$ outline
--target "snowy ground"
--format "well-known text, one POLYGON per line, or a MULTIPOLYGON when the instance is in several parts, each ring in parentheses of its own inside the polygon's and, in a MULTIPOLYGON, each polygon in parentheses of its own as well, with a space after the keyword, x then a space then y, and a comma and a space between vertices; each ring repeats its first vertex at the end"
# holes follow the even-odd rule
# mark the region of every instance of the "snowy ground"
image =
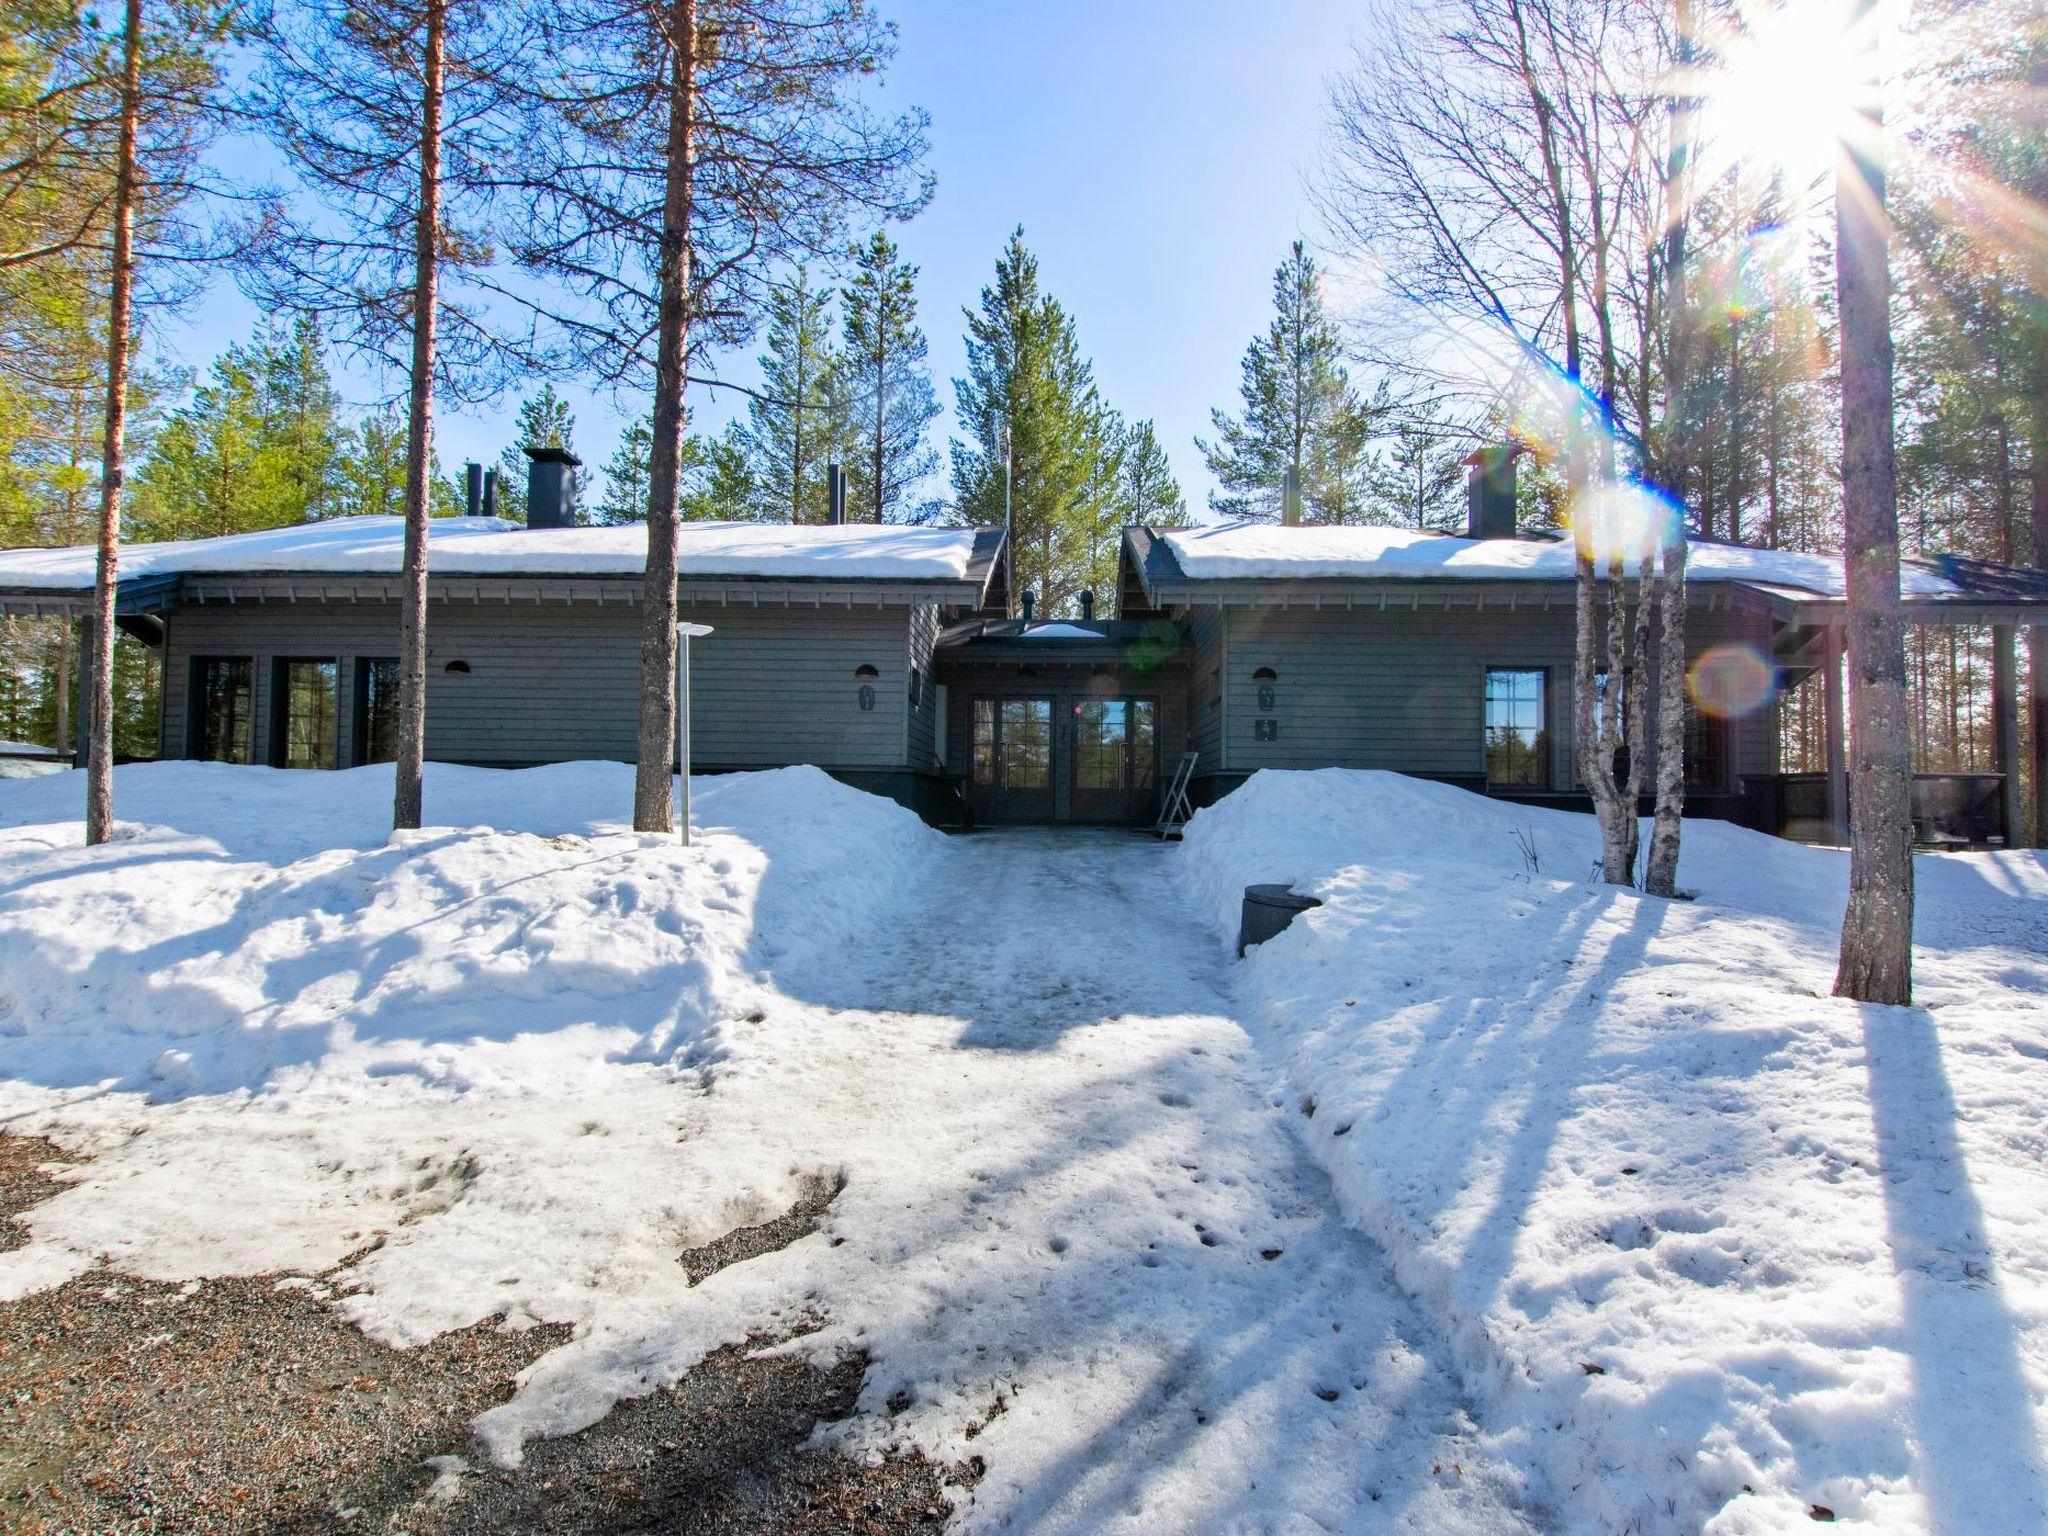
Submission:
POLYGON ((2048 861, 2033 853, 1946 855, 1919 860, 1918 1009, 1865 1008, 1829 998, 1847 858, 1700 821, 1687 824, 1682 880, 1700 899, 1668 904, 1597 883, 1591 818, 1514 807, 1391 774, 1265 773, 1190 825, 1185 854, 1218 939, 1234 933, 1244 884, 1287 881, 1327 903, 1254 952, 1242 971, 1246 1012, 1261 1049, 1304 1112, 1299 1126, 1356 1224, 1384 1245, 1406 1290, 1453 1352, 1496 1451, 1546 1472, 1565 1530, 1782 1533, 1826 1519, 1867 1531, 2016 1535, 2048 1529, 2048 1218, 2048 861))
POLYGON ((98 851, 78 848, 76 792, 64 777, 0 785, 0 1127, 46 1133, 87 1158, 27 1221, 33 1241, 0 1257, 0 1296, 53 1284, 97 1261, 156 1278, 344 1267, 334 1303, 379 1338, 410 1344, 493 1314, 576 1326, 478 1426, 489 1452, 511 1461, 533 1437, 574 1429, 746 1335, 821 1316, 799 1348, 870 1357, 860 1415, 830 1432, 857 1448, 908 1439, 944 1462, 986 1461, 955 1522, 960 1530, 1517 1532, 1548 1522, 1534 1493, 1471 1426, 1448 1358, 1370 1240, 1347 1229, 1231 1008, 1230 966, 1181 890, 1181 851, 1125 836, 1016 834, 944 840, 898 809, 800 769, 700 783, 695 849, 622 831, 608 816, 630 802, 630 769, 587 764, 515 774, 433 769, 427 831, 385 840, 388 773, 318 775, 171 763, 117 772, 117 807, 133 833, 98 851), (676 1254, 786 1209, 818 1175, 846 1180, 817 1234, 689 1285, 676 1254))

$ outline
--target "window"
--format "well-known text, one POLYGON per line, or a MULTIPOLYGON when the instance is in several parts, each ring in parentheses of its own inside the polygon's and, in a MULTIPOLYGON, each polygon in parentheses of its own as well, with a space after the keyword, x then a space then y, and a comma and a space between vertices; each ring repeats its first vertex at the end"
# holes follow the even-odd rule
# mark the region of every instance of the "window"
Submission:
POLYGON ((1685 722, 1685 779, 1688 786, 1703 789, 1723 789, 1729 785, 1728 733, 1726 720, 1701 710, 1688 699, 1685 722))
POLYGON ((331 769, 338 765, 339 666, 335 660, 279 659, 275 664, 275 680, 272 698, 272 762, 277 767, 304 769, 331 769))
POLYGON ((1133 764, 1133 788, 1141 791, 1151 789, 1156 781, 1156 729, 1154 700, 1131 700, 1131 725, 1133 764))
POLYGON ((399 666, 397 658, 358 658, 355 668, 354 762, 357 766, 396 760, 399 706, 399 666))
POLYGON ((1120 790, 1124 788, 1127 742, 1127 703, 1122 700, 1088 700, 1076 704, 1075 763, 1075 787, 1084 790, 1120 790))
POLYGON ((922 670, 914 665, 909 668, 908 679, 908 699, 910 708, 914 711, 921 707, 924 681, 922 670))
POLYGON ((1000 713, 1001 772, 1003 787, 1011 789, 1042 789, 1050 783, 1051 763, 1051 705, 1049 699, 1001 700, 1000 713))
POLYGON ((194 658, 188 703, 190 755, 201 760, 245 764, 253 762, 252 721, 253 661, 247 657, 194 658))
POLYGON ((1005 789, 1040 790, 1051 784, 1051 701, 1046 699, 980 699, 974 700, 972 743, 972 773, 975 783, 1005 789))
POLYGON ((1488 787, 1546 787, 1549 781, 1545 671, 1538 669, 1488 669, 1485 688, 1485 758, 1488 787))

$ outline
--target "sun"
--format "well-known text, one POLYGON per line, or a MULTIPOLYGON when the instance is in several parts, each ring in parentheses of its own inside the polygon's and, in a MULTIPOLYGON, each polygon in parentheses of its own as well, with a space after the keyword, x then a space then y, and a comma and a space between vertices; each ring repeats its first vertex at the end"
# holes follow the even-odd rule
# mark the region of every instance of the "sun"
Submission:
MULTIPOLYGON (((1726 33, 1708 41, 1709 60, 1699 82, 1703 157, 1717 170, 1733 166, 1782 176, 1788 189, 1803 190, 1825 179, 1834 168, 1842 143, 1857 132, 1862 121, 1859 108, 1868 91, 1867 36, 1859 34, 1850 6, 1839 0, 1784 0, 1741 5, 1726 33)), ((1861 25, 1878 26, 1878 11, 1870 10, 1861 25)))

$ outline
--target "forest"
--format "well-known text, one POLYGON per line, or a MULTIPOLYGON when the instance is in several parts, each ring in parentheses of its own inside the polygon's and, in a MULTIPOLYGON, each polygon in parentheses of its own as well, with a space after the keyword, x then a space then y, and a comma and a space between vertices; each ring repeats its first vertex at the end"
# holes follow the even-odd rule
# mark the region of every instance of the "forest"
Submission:
MULTIPOLYGON (((886 232, 934 196, 922 114, 878 112, 866 84, 889 64, 891 23, 851 0, 578 0, 567 7, 410 0, 369 13, 335 0, 8 1, 0 95, 0 545, 89 543, 114 473, 122 538, 179 539, 359 513, 458 513, 460 467, 440 464, 430 436, 433 404, 499 402, 506 423, 495 510, 520 517, 525 445, 576 446, 560 380, 613 387, 630 429, 582 484, 585 520, 632 521, 669 502, 683 518, 822 520, 827 463, 845 465, 856 518, 1013 523, 1020 580, 1050 613, 1112 582, 1118 528, 1192 516, 1150 419, 1102 397, 1077 317, 1051 292, 1021 226, 963 314, 968 370, 951 382, 955 434, 943 445, 918 272, 886 232), (231 281, 268 317, 210 358, 166 356, 150 342, 158 318, 231 281), (679 384, 714 384, 735 356, 759 359, 743 413, 717 434, 690 427, 679 384), (110 456, 110 326, 122 329, 120 453, 110 456), (379 398, 342 399, 335 360, 384 382, 379 398)), ((1275 237, 1270 322, 1249 340, 1239 380, 1216 379, 1213 432, 1192 445, 1214 478, 1206 517, 1275 518, 1291 479, 1307 520, 1456 527, 1467 453, 1495 440, 1523 445, 1526 522, 1568 521, 1576 400, 1587 401, 1599 463, 1670 496, 1702 537, 1831 553, 1841 548, 1841 393, 1832 127, 1841 21, 1832 8, 1679 0, 1436 0, 1361 7, 1355 56, 1331 61, 1322 143, 1304 147, 1317 238, 1275 237)), ((1884 45, 1900 552, 2033 562, 2048 539, 2048 326, 2042 235, 2044 18, 2025 0, 1920 5, 1884 45)), ((1913 766, 1942 772, 1991 766, 1988 636, 1948 630, 1908 633, 1913 766)), ((75 730, 76 634, 54 621, 9 620, 0 647, 0 738, 53 743, 75 730)), ((115 665, 120 753, 148 751, 151 678, 124 644, 115 665)), ((1817 767, 1820 705, 1809 688, 1787 702, 1786 768, 1817 767)))

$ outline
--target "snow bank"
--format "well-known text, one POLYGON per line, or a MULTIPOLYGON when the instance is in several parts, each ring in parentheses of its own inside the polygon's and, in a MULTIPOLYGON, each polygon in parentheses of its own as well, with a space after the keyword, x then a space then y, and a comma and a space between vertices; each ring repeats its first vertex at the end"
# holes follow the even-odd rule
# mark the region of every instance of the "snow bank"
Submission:
MULTIPOLYGON (((684 577, 764 577, 964 581, 976 536, 973 529, 858 524, 827 526, 686 522, 678 534, 679 565, 684 577)), ((214 538, 125 545, 120 552, 120 574, 124 580, 158 575, 304 572, 394 574, 402 568, 404 520, 395 516, 355 516, 214 538)), ((427 563, 433 575, 641 574, 646 562, 646 524, 530 530, 492 517, 432 519, 427 563)), ((83 591, 93 585, 96 553, 90 546, 0 551, 0 588, 83 591)))
POLYGON ((1699 900, 1665 903, 1597 883, 1592 818, 1531 810, 1387 773, 1261 773, 1187 828, 1187 870, 1219 935, 1234 936, 1243 886, 1282 880, 1325 901, 1244 961, 1240 977, 1261 1049, 1303 1111, 1298 1126, 1355 1223, 1386 1245, 1402 1283, 1446 1334, 1491 1430, 1546 1470, 1569 1531, 1780 1533, 1825 1518, 1872 1531, 2029 1532, 2048 1529, 2042 1429, 2048 1393, 2048 1225, 2042 1222, 2048 1098, 2048 864, 2029 852, 1926 857, 1919 862, 1919 1009, 1866 1008, 1828 997, 1847 859, 1708 822, 1689 823, 1682 876, 1699 900))
POLYGON ((721 1070, 764 968, 823 964, 914 887, 939 838, 902 808, 800 767, 697 782, 694 847, 628 830, 633 768, 588 762, 514 773, 429 766, 426 830, 388 835, 389 767, 327 774, 177 762, 116 769, 117 840, 83 849, 77 776, 0 784, 0 1124, 48 1134, 90 1156, 29 1220, 34 1241, 0 1257, 0 1297, 52 1284, 101 1260, 155 1278, 279 1271, 319 1274, 358 1254, 344 1281, 350 1313, 379 1336, 409 1343, 492 1314, 600 1329, 685 1286, 675 1253, 789 1205, 801 1175, 770 1145, 689 1149, 691 1117, 721 1070))
MULTIPOLYGON (((1341 526, 1284 527, 1268 523, 1232 523, 1200 528, 1168 530, 1160 534, 1186 575, 1196 579, 1433 579, 1571 581, 1574 576, 1574 550, 1563 540, 1479 540, 1391 527, 1341 526)), ((1826 596, 1842 596, 1845 576, 1839 558, 1800 552, 1750 548, 1695 539, 1689 542, 1687 581, 1753 581, 1826 596)), ((1943 576, 1909 566, 1901 571, 1901 590, 1908 596, 1948 596, 1960 590, 1943 576)))

